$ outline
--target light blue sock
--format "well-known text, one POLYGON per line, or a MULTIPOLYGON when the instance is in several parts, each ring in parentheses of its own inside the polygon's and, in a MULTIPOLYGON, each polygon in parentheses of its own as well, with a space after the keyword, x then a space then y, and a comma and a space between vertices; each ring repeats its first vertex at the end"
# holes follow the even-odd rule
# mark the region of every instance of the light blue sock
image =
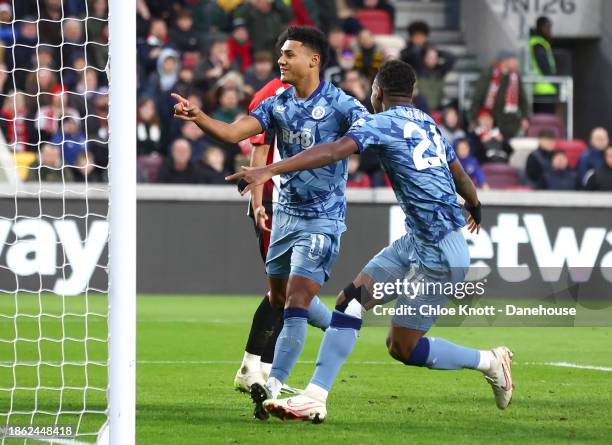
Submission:
POLYGON ((311 302, 308 311, 308 323, 313 326, 321 329, 324 331, 329 327, 332 315, 332 313, 326 305, 320 300, 318 296, 315 296, 311 302))
POLYGON ((284 312, 284 325, 280 333, 276 343, 274 357, 271 371, 269 377, 275 378, 284 384, 302 351, 304 346, 307 334, 307 325, 308 311, 300 308, 287 308, 284 312))
POLYGON ((339 371, 352 351, 357 339, 358 332, 361 326, 361 319, 343 313, 335 310, 332 315, 329 329, 326 330, 318 355, 316 365, 316 369, 310 383, 329 391, 339 371))
POLYGON ((455 344, 442 338, 422 337, 418 342, 406 364, 416 366, 424 366, 431 369, 446 370, 455 370, 467 368, 472 369, 476 369, 480 360, 480 351, 455 344))

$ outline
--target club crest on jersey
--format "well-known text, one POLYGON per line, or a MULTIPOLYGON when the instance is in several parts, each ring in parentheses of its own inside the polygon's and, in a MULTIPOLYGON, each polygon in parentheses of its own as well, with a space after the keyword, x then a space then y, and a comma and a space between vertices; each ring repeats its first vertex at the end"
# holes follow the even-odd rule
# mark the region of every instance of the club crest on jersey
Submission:
POLYGON ((316 106, 315 106, 311 114, 314 119, 318 120, 324 117, 325 113, 325 108, 322 106, 318 105, 316 106))

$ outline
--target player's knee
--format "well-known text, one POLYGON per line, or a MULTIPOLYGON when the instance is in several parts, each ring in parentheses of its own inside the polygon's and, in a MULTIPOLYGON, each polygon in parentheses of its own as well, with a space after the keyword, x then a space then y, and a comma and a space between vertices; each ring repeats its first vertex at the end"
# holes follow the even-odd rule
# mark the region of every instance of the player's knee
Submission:
POLYGON ((388 337, 387 340, 387 346, 390 356, 399 361, 403 363, 407 363, 411 357, 414 346, 410 344, 406 344, 388 337))
POLYGON ((287 300, 285 306, 286 307, 291 307, 307 309, 309 308, 312 297, 306 293, 300 292, 293 292, 287 296, 287 300))
POLYGON ((277 309, 281 309, 284 307, 285 303, 285 299, 284 295, 283 295, 278 292, 270 292, 268 296, 269 301, 272 307, 276 308, 277 309))

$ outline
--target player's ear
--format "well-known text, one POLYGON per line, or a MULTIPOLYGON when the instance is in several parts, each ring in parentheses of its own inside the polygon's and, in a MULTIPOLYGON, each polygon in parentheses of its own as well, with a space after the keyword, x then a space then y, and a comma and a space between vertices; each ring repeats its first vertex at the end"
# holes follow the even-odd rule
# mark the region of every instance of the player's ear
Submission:
POLYGON ((313 53, 311 58, 311 62, 310 67, 314 67, 318 65, 320 65, 321 60, 321 56, 319 54, 315 53, 313 53))

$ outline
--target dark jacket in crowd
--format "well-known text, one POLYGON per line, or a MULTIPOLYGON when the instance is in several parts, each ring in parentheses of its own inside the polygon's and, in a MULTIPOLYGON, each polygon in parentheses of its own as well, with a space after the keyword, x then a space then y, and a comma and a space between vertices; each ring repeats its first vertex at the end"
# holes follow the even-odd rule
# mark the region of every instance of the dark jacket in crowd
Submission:
POLYGON ((543 175, 551 170, 551 161, 553 153, 552 151, 546 151, 539 148, 528 156, 526 166, 526 174, 529 181, 534 185, 539 184, 542 179, 543 175))
POLYGON ((178 171, 174 168, 174 164, 172 158, 168 158, 161 166, 157 178, 157 182, 162 183, 174 183, 191 184, 200 183, 201 177, 198 167, 194 163, 190 162, 187 168, 182 171, 178 171))
POLYGON ((595 171, 588 179, 586 183, 586 189, 596 191, 612 191, 612 168, 605 164, 595 170, 595 171))
POLYGON ((562 170, 555 170, 551 169, 551 170, 544 172, 538 186, 539 189, 552 190, 565 190, 570 191, 576 189, 577 176, 574 171, 568 169, 562 170))

